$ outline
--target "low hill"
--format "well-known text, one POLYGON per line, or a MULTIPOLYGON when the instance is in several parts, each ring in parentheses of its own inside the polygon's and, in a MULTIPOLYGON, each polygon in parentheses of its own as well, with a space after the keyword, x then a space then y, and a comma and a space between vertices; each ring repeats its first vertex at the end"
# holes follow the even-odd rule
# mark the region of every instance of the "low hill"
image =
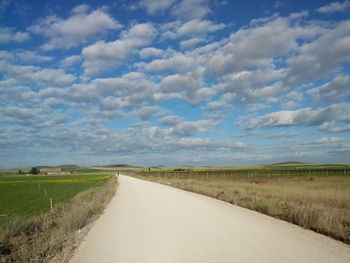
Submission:
POLYGON ((306 164, 306 163, 295 161, 285 161, 287 162, 275 163, 270 165, 290 165, 297 164, 295 165, 300 164, 306 164))
POLYGON ((126 164, 115 164, 117 165, 112 165, 98 166, 98 167, 113 168, 138 168, 140 167, 126 164))

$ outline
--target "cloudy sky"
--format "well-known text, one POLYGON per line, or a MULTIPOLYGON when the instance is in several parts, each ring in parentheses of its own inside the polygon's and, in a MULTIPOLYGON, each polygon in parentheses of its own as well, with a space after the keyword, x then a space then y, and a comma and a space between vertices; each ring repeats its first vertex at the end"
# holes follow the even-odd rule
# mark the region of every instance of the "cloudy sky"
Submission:
POLYGON ((106 1, 0 0, 0 168, 66 164, 95 165, 124 163, 143 166, 166 165, 238 165, 270 163, 292 160, 310 162, 350 162, 350 1, 254 0, 175 0, 106 1))

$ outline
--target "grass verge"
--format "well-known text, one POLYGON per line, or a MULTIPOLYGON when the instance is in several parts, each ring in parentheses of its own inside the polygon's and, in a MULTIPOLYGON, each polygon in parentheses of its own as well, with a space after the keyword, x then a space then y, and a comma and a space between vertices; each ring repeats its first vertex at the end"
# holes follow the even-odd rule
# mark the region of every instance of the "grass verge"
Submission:
POLYGON ((87 190, 78 194, 67 202, 57 204, 51 213, 45 213, 37 216, 26 218, 22 217, 18 217, 12 220, 1 230, 0 237, 0 262, 48 262, 53 261, 64 262, 68 262, 70 256, 75 247, 82 228, 95 220, 102 212, 116 191, 117 179, 115 176, 111 176, 104 184, 98 187, 87 190))
POLYGON ((337 176, 329 177, 325 176, 315 177, 302 176, 294 177, 254 178, 211 178, 208 180, 201 178, 183 178, 148 176, 136 176, 139 178, 158 182, 176 187, 185 190, 194 192, 212 197, 253 210, 290 222, 311 230, 321 233, 350 244, 350 177, 337 176))

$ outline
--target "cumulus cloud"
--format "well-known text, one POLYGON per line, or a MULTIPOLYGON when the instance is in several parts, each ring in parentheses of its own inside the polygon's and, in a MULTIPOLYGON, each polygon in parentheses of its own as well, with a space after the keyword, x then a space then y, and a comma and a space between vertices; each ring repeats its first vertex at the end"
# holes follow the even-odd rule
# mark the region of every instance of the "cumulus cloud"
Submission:
POLYGON ((171 11, 173 15, 181 19, 189 20, 190 19, 199 18, 203 18, 204 17, 211 12, 209 5, 209 1, 207 0, 183 0, 181 1, 175 5, 173 7, 171 11))
POLYGON ((164 50, 152 47, 148 47, 146 48, 142 48, 144 49, 140 50, 139 54, 142 59, 148 59, 154 57, 160 57, 165 53, 164 50))
POLYGON ((32 33, 42 34, 50 40, 45 44, 41 47, 45 50, 50 50, 60 48, 68 49, 94 39, 110 30, 116 30, 122 27, 120 24, 103 9, 98 9, 88 13, 88 6, 84 5, 76 6, 72 11, 72 15, 66 19, 63 19, 56 16, 49 16, 28 28, 32 33))
POLYGON ((321 7, 317 9, 318 12, 328 14, 338 12, 342 12, 347 10, 350 6, 350 1, 346 0, 342 2, 333 2, 327 5, 321 7))
POLYGON ((23 86, 11 86, 11 88, 4 87, 0 87, 1 96, 0 103, 0 104, 7 105, 11 103, 15 105, 28 106, 32 106, 39 103, 40 101, 40 97, 38 93, 32 91, 29 87, 23 86))
POLYGON ((188 137, 192 136, 197 133, 202 132, 206 132, 208 131, 218 123, 212 120, 199 120, 197 121, 187 121, 181 122, 177 124, 171 128, 165 130, 165 134, 168 135, 182 137, 188 137))
POLYGON ((41 87, 48 84, 48 83, 57 86, 63 86, 71 84, 77 79, 74 75, 65 73, 62 69, 55 69, 43 68, 31 66, 13 65, 5 63, 3 68, 0 67, 0 72, 3 72, 5 74, 6 80, 2 81, 2 84, 8 86, 22 84, 35 83, 36 87, 41 87))
POLYGON ((208 103, 207 104, 207 110, 211 111, 213 110, 217 110, 219 109, 228 107, 229 104, 233 101, 236 96, 236 94, 232 93, 225 93, 219 98, 220 99, 216 101, 212 101, 208 103))
POLYGON ((174 75, 170 75, 163 78, 160 84, 161 89, 162 91, 171 93, 172 92, 186 90, 193 90, 199 88, 201 84, 201 80, 200 79, 192 78, 191 75, 182 75, 176 74, 174 75))
POLYGON ((176 72, 187 72, 194 68, 196 66, 196 62, 192 57, 186 56, 182 54, 176 54, 171 57, 166 59, 156 59, 152 61, 145 66, 145 70, 151 72, 160 72, 168 70, 172 70, 176 72))
POLYGON ((156 88, 154 84, 148 80, 144 74, 137 72, 130 72, 118 78, 99 78, 95 79, 92 83, 98 92, 102 95, 110 95, 127 96, 131 96, 140 94, 141 96, 146 97, 156 88))
POLYGON ((2 60, 7 63, 12 63, 17 62, 29 64, 34 64, 52 61, 55 57, 41 55, 34 51, 28 50, 18 49, 16 49, 12 51, 0 51, 0 60, 2 60))
POLYGON ((331 81, 324 84, 318 87, 310 89, 306 92, 313 100, 320 102, 339 102, 346 99, 350 94, 350 76, 348 75, 340 75, 331 81))
POLYGON ((22 125, 31 129, 36 130, 49 127, 63 123, 67 120, 67 116, 60 114, 50 114, 41 108, 27 108, 15 106, 8 106, 0 109, 0 116, 1 122, 5 123, 9 123, 13 124, 22 125))
POLYGON ((115 66, 126 60, 131 54, 139 48, 150 44, 152 40, 156 33, 154 26, 150 23, 144 23, 135 25, 126 31, 122 32, 120 39, 110 42, 100 41, 87 47, 82 50, 82 55, 84 59, 83 65, 85 69, 85 75, 90 76, 98 74, 102 72, 108 68, 115 66))
POLYGON ((288 59, 289 66, 287 72, 284 82, 288 85, 299 84, 306 81, 310 81, 321 78, 337 69, 344 63, 350 61, 350 41, 349 36, 350 20, 342 21, 334 28, 323 34, 317 39, 311 42, 306 43, 299 48, 297 56, 294 56, 288 59))
POLYGON ((181 48, 184 49, 195 47, 198 44, 204 42, 205 42, 207 41, 203 38, 194 37, 194 38, 189 39, 181 41, 180 44, 181 48))
POLYGON ((158 13, 168 9, 174 4, 176 0, 142 0, 141 2, 140 0, 139 6, 146 9, 147 13, 151 15, 157 15, 158 13))
POLYGON ((220 49, 216 53, 209 62, 209 71, 213 74, 219 76, 241 70, 268 67, 270 66, 272 58, 288 54, 292 50, 298 46, 297 39, 311 39, 318 35, 322 30, 317 26, 298 26, 298 21, 300 17, 295 18, 291 16, 286 18, 278 17, 268 22, 255 24, 248 28, 241 29, 234 33, 230 36, 227 43, 220 49))
POLYGON ((300 126, 311 126, 320 125, 326 122, 350 122, 350 103, 341 103, 337 104, 334 104, 324 108, 305 108, 293 111, 282 111, 270 113, 250 120, 248 128, 262 127, 263 128, 277 127, 300 126))
POLYGON ((209 5, 209 0, 142 0, 137 3, 130 6, 129 5, 129 9, 136 9, 141 8, 145 9, 148 14, 153 16, 158 15, 158 16, 169 10, 170 10, 171 15, 179 19, 188 20, 195 18, 201 18, 206 16, 211 11, 209 5))
POLYGON ((178 28, 176 34, 180 37, 191 35, 191 36, 195 35, 199 35, 205 33, 214 32, 222 29, 226 27, 223 23, 219 24, 215 24, 208 20, 204 20, 194 19, 187 22, 178 28))
POLYGON ((20 50, 15 52, 16 55, 21 61, 29 63, 38 63, 47 62, 53 60, 53 57, 49 56, 45 56, 35 53, 37 52, 26 50, 20 50))
POLYGON ((60 66, 63 67, 69 67, 75 64, 80 63, 82 59, 80 55, 72 55, 74 56, 69 56, 65 58, 60 62, 60 66))
MULTIPOLYGON (((286 91, 286 87, 283 86, 280 80, 283 75, 284 77, 284 70, 282 69, 277 70, 272 67, 268 68, 262 68, 262 69, 238 71, 231 74, 227 74, 220 78, 221 82, 213 87, 220 93, 231 93, 235 94, 236 100, 242 103, 254 103, 262 100, 266 101, 277 96, 279 96, 286 91)), ((220 102, 211 104, 210 107, 217 107, 215 106, 226 104, 224 100, 220 102)))
POLYGON ((170 126, 174 126, 182 122, 183 122, 183 118, 182 118, 179 116, 174 115, 170 115, 170 116, 163 117, 162 119, 158 120, 158 124, 159 123, 163 125, 170 126))
POLYGON ((0 27, 0 43, 8 43, 15 42, 19 43, 27 41, 31 38, 30 37, 29 33, 25 32, 16 32, 13 28, 5 27, 0 27))
POLYGON ((159 117, 168 114, 168 110, 166 110, 163 108, 159 106, 146 106, 140 108, 135 112, 136 114, 140 119, 142 121, 148 120, 155 117, 159 117))

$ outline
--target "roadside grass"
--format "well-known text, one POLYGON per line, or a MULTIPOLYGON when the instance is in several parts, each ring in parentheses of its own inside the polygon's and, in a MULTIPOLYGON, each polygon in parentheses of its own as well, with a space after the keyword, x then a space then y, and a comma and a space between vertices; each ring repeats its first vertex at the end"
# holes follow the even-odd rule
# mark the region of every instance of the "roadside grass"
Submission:
POLYGON ((152 174, 147 176, 145 173, 136 175, 139 178, 158 182, 212 197, 253 210, 296 224, 308 229, 321 233, 350 244, 350 176, 275 176, 271 177, 263 176, 239 176, 235 177, 209 176, 208 178, 201 176, 180 176, 175 177, 173 173, 162 176, 152 174))
POLYGON ((96 174, 88 174, 90 175, 50 176, 10 177, 0 179, 0 190, 2 194, 0 200, 1 213, 12 213, 12 216, 0 224, 0 262, 68 262, 71 254, 75 247, 82 228, 96 219, 105 207, 116 191, 117 180, 115 176, 96 174), (56 200, 51 213, 48 197, 52 197, 56 200), (46 188, 47 196, 43 195, 46 188), (6 201, 10 203, 5 205, 6 201))

